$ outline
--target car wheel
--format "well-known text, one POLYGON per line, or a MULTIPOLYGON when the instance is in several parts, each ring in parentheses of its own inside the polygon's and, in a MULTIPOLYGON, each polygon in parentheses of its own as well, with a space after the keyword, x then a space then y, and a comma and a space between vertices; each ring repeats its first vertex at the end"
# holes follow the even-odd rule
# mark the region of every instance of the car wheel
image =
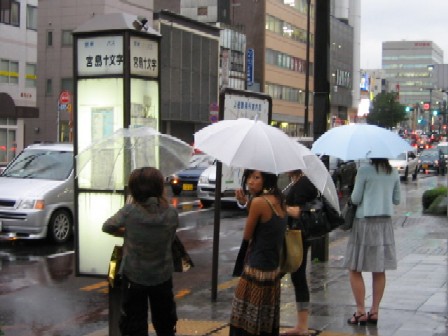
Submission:
POLYGON ((71 215, 69 211, 60 209, 55 211, 52 215, 49 222, 47 235, 49 239, 56 243, 64 243, 70 239, 72 235, 73 229, 73 220, 71 215))
POLYGON ((180 186, 172 186, 172 190, 173 194, 177 196, 180 195, 182 190, 180 186))
POLYGON ((418 172, 418 167, 416 167, 414 173, 412 175, 412 180, 414 180, 414 182, 417 178, 418 172))

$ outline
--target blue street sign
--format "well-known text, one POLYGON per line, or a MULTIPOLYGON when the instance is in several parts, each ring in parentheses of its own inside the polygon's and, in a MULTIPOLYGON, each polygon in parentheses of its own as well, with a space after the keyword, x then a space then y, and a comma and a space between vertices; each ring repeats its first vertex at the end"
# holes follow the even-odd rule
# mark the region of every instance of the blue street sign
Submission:
POLYGON ((253 48, 249 48, 247 51, 247 59, 246 72, 247 84, 248 86, 252 86, 254 83, 254 50, 253 48))

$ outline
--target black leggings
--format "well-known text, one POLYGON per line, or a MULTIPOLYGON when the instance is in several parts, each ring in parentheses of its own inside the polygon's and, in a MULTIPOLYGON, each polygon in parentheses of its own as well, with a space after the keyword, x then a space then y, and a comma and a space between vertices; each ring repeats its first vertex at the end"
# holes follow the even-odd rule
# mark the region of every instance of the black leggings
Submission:
POLYGON ((307 303, 301 306, 309 307, 307 306, 310 301, 310 296, 309 289, 306 276, 307 257, 310 244, 302 235, 303 245, 303 260, 301 266, 295 272, 291 273, 291 280, 294 286, 295 297, 297 303, 307 303))
POLYGON ((177 318, 176 305, 174 300, 172 278, 165 282, 154 286, 146 286, 134 283, 124 276, 122 284, 122 308, 119 325, 122 336, 148 336, 148 300, 150 306, 152 323, 157 335, 162 336, 171 336, 175 335, 177 318))

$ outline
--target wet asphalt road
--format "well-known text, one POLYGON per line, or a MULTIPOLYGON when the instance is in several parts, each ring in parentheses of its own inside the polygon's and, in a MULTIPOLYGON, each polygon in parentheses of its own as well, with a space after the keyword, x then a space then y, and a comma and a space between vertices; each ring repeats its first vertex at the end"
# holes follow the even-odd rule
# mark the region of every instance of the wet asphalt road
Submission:
MULTIPOLYGON (((45 241, 19 241, 9 242, 1 241, 0 246, 0 335, 10 336, 76 336, 83 335, 108 326, 108 287, 104 279, 85 277, 75 277, 73 242, 63 245, 52 245, 45 241)), ((179 204, 181 216, 181 229, 179 234, 192 255, 196 265, 195 272, 174 275, 175 291, 178 299, 194 291, 210 286, 211 276, 211 257, 210 250, 213 239, 213 209, 198 209, 194 196, 186 196, 171 199, 172 203, 179 204), (198 230, 205 227, 211 229, 198 230)), ((440 177, 420 175, 417 181, 402 182, 403 203, 397 208, 398 215, 421 211, 421 194, 426 190, 441 184, 446 185, 446 177, 440 177)), ((222 208, 222 217, 241 218, 241 228, 231 228, 221 227, 221 235, 238 235, 242 231, 244 212, 232 206, 222 208)), ((234 251, 238 249, 241 240, 229 243, 234 245, 234 251)))

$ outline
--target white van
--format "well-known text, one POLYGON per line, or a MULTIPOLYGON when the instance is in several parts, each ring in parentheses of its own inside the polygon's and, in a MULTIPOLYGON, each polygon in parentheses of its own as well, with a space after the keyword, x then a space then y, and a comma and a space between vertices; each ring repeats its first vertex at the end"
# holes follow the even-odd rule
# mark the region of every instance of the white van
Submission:
MULTIPOLYGON (((232 168, 222 164, 222 178, 221 182, 222 186, 221 191, 221 202, 236 202, 235 193, 236 190, 241 187, 242 176, 244 169, 238 168, 232 168)), ((216 174, 216 160, 214 164, 205 169, 200 175, 197 187, 197 195, 203 206, 206 207, 210 206, 215 200, 216 174)))
POLYGON ((73 144, 36 144, 26 148, 12 161, 8 165, 0 175, 0 239, 39 239, 47 237, 53 241, 59 243, 67 242, 73 235, 74 197, 73 144))
POLYGON ((409 174, 412 174, 412 180, 416 180, 419 169, 418 164, 418 160, 416 150, 411 151, 407 151, 402 153, 395 159, 390 159, 389 161, 392 167, 396 168, 401 178, 406 181, 408 178, 409 174))

